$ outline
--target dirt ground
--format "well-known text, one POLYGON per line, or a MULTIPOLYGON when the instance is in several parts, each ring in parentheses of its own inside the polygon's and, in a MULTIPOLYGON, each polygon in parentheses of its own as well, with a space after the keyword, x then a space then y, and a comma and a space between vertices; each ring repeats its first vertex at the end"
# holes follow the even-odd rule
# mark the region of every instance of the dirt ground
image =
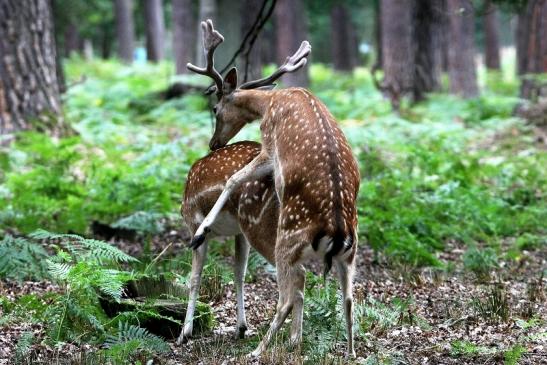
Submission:
MULTIPOLYGON (((461 263, 462 247, 452 246, 442 254, 441 259, 455 263, 452 270, 412 269, 398 265, 392 265, 381 259, 374 263, 371 249, 360 248, 355 281, 355 298, 357 302, 372 300, 390 304, 394 298, 413 299, 402 324, 388 328, 371 328, 370 333, 356 341, 357 358, 355 362, 347 361, 343 355, 345 345, 342 340, 333 353, 320 362, 327 364, 362 363, 377 364, 504 364, 504 352, 518 343, 524 347, 518 364, 547 364, 547 299, 546 295, 547 279, 541 274, 547 269, 547 248, 524 253, 519 260, 503 261, 486 282, 478 282, 473 274, 463 271, 461 263), (492 317, 476 303, 488 303, 489 300, 507 311, 505 320, 492 317), (479 350, 466 353, 454 349, 455 341, 468 341, 477 346, 479 350)), ((226 287, 224 299, 212 304, 217 322, 213 333, 204 334, 180 346, 171 343, 172 353, 153 360, 152 364, 295 364, 309 362, 305 352, 289 352, 282 341, 277 342, 260 360, 248 360, 242 354, 252 349, 259 333, 263 333, 274 313, 277 297, 275 278, 270 274, 262 273, 256 282, 247 284, 245 297, 249 329, 247 333, 254 341, 233 339, 236 320, 234 287, 230 284, 226 287)), ((0 334, 0 365, 12 364, 16 342, 22 332, 32 330, 38 339, 43 333, 42 326, 19 322, 2 328, 0 334)), ((84 363, 77 360, 84 353, 94 350, 91 346, 82 349, 69 344, 53 349, 39 343, 34 348, 34 360, 28 363, 66 363, 61 359, 74 358, 73 363, 84 363)), ((11 282, 0 282, 0 295, 14 298, 26 294, 60 290, 56 286, 46 282, 37 283, 27 282, 19 284, 11 282)))

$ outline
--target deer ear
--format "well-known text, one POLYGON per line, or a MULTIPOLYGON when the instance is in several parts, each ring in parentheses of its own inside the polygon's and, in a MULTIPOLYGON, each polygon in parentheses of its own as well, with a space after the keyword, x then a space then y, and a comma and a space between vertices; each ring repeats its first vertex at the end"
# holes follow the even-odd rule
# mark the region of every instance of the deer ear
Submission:
POLYGON ((223 94, 225 95, 229 94, 234 91, 237 87, 238 80, 237 69, 234 67, 229 70, 223 81, 223 94))

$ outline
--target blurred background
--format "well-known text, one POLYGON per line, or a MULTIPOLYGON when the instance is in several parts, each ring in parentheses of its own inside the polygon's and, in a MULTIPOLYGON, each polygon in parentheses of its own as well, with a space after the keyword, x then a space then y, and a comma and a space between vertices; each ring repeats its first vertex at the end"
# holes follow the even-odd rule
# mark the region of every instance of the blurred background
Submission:
MULTIPOLYGON (((113 314, 111 304, 126 298, 129 282, 146 278, 152 287, 188 286, 192 254, 185 246, 189 238, 179 213, 186 176, 193 163, 207 154, 214 123, 211 107, 217 101, 203 94, 211 79, 187 72, 186 62, 204 65, 199 21, 210 18, 226 39, 216 53, 216 67, 222 71, 236 65, 242 80, 268 75, 307 38, 313 47, 310 61, 302 71, 285 76, 278 87, 305 86, 330 109, 346 135, 359 164, 362 179, 358 196, 359 234, 355 297, 357 351, 359 364, 474 364, 478 363, 539 364, 545 356, 547 260, 547 0, 12 0, 0 0, 0 363, 125 363, 212 364, 233 356, 239 364, 262 336, 275 309, 276 290, 271 268, 258 253, 252 251, 246 283, 250 336, 244 340, 232 340, 235 317, 231 240, 212 245, 204 272, 198 315, 202 336, 183 346, 174 345, 184 310, 164 311, 156 305, 157 292, 144 296, 147 306, 128 307, 113 314)), ((336 282, 307 274, 303 353, 289 352, 283 340, 274 346, 264 363, 307 364, 344 363, 342 310, 336 282)), ((247 125, 234 140, 260 140, 259 124, 247 125)))

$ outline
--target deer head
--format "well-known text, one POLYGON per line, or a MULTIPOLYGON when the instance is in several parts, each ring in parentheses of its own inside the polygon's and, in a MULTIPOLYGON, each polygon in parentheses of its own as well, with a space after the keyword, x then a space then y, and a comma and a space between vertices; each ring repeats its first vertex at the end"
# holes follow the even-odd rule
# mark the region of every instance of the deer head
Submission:
POLYGON ((214 52, 217 46, 224 41, 224 37, 215 29, 210 19, 201 23, 203 34, 203 44, 206 57, 206 66, 201 68, 189 63, 187 65, 188 69, 194 72, 211 77, 215 84, 209 91, 215 93, 218 101, 213 109, 216 120, 214 133, 209 145, 212 151, 225 146, 242 128, 246 124, 260 118, 261 114, 257 105, 253 105, 248 97, 248 91, 252 89, 257 90, 269 90, 277 86, 274 82, 284 74, 296 71, 306 65, 308 56, 311 51, 311 46, 307 41, 303 41, 295 54, 287 58, 284 64, 271 75, 262 79, 246 82, 238 87, 238 77, 236 68, 231 68, 224 78, 214 67, 214 52))

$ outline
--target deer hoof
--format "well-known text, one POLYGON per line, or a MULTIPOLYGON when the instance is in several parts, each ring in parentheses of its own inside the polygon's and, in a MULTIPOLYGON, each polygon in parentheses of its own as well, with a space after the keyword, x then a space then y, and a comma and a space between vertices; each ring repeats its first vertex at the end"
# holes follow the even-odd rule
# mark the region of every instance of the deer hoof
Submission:
POLYGON ((239 326, 236 330, 236 334, 235 335, 236 339, 243 339, 245 338, 245 334, 247 330, 247 326, 245 325, 241 325, 243 326, 239 326))
POLYGON ((180 346, 181 345, 187 343, 191 337, 192 336, 188 335, 181 334, 178 338, 176 342, 176 345, 180 346))
POLYGON ((192 239, 188 247, 194 249, 194 250, 200 247, 205 241, 206 235, 210 230, 207 228, 206 227, 203 234, 195 235, 192 239))

